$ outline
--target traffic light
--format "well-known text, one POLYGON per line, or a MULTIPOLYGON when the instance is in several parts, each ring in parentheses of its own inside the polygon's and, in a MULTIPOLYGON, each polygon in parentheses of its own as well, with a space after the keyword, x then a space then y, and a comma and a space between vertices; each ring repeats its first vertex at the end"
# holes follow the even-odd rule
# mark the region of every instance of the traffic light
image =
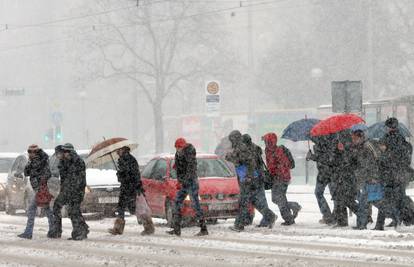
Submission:
POLYGON ((44 141, 47 143, 51 141, 53 141, 53 128, 49 128, 46 132, 44 136, 44 141))
POLYGON ((63 137, 62 135, 61 126, 59 125, 58 124, 55 128, 55 138, 56 142, 58 142, 62 141, 63 137))

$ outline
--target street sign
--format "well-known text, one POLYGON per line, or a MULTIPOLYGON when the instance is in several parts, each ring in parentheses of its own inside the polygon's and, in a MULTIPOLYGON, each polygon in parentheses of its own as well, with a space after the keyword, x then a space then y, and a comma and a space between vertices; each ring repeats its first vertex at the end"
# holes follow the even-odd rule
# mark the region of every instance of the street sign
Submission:
POLYGON ((211 81, 206 83, 206 107, 207 115, 210 116, 219 116, 220 110, 220 86, 219 82, 215 81, 211 81))
POLYGON ((362 112, 362 81, 334 81, 331 83, 332 87, 332 111, 336 113, 362 112))

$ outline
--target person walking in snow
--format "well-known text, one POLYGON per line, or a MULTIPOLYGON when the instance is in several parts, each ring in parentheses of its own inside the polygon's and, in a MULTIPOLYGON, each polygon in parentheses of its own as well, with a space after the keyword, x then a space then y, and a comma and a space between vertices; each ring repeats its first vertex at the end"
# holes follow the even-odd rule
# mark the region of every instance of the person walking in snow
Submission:
POLYGON ((265 194, 264 183, 263 181, 264 177, 265 162, 264 164, 262 156, 263 153, 262 148, 252 142, 251 136, 245 133, 242 137, 243 142, 254 156, 256 163, 256 169, 255 173, 254 178, 248 186, 248 193, 249 201, 262 215, 262 219, 258 227, 267 227, 272 228, 277 218, 273 211, 269 209, 265 194))
POLYGON ((295 224, 295 220, 302 207, 296 202, 288 202, 286 195, 291 178, 290 170, 294 168, 295 164, 292 156, 290 152, 286 147, 277 145, 277 135, 274 133, 267 133, 262 138, 266 145, 265 152, 267 167, 273 178, 272 195, 272 202, 278 205, 281 215, 284 221, 281 225, 287 226, 295 224))
POLYGON ((173 229, 167 232, 168 234, 180 236, 181 234, 181 225, 182 217, 181 212, 185 198, 189 195, 191 200, 192 207, 196 213, 196 217, 201 231, 195 235, 198 236, 203 236, 208 235, 208 232, 203 212, 200 205, 199 196, 199 185, 197 171, 197 167, 196 150, 194 146, 186 141, 184 138, 178 138, 175 143, 176 150, 174 167, 177 173, 178 187, 178 191, 176 195, 173 214, 172 227, 173 229))
MULTIPOLYGON (((125 209, 129 210, 130 214, 135 214, 136 208, 136 203, 137 195, 144 194, 144 192, 138 163, 134 156, 130 154, 130 147, 122 147, 115 152, 119 155, 118 164, 117 176, 120 183, 120 191, 117 210, 117 218, 115 221, 113 228, 108 230, 112 235, 122 235, 125 224, 125 209)), ((140 235, 151 235, 155 231, 153 222, 151 216, 146 216, 141 219, 145 230, 140 235)))
POLYGON ((71 220, 73 229, 70 240, 81 240, 86 239, 89 232, 89 227, 86 223, 84 218, 82 215, 80 207, 84 197, 86 184, 86 169, 84 161, 79 156, 76 152, 72 144, 68 143, 56 148, 57 156, 60 160, 58 165, 61 182, 61 186, 59 194, 55 201, 53 209, 54 215, 54 224, 52 230, 48 233, 48 237, 53 238, 60 238, 62 233, 62 219, 61 210, 64 205, 66 205, 68 209, 68 214, 71 220))
MULTIPOLYGON (((37 208, 39 204, 36 200, 36 196, 41 188, 43 186, 47 188, 47 182, 51 175, 49 164, 49 158, 47 154, 41 149, 36 145, 31 145, 28 149, 28 153, 29 161, 25 167, 24 172, 25 176, 30 176, 30 183, 35 193, 33 197, 30 201, 27 213, 28 217, 25 231, 21 234, 18 235, 18 237, 28 239, 32 239, 34 225, 37 208)), ((53 216, 52 211, 47 203, 43 208, 47 216, 49 227, 49 231, 52 226, 53 216)))

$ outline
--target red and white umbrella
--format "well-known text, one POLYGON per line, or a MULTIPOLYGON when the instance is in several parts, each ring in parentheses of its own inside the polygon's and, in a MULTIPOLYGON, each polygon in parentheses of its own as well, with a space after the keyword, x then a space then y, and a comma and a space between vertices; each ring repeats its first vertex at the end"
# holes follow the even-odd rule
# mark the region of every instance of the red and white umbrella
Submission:
POLYGON ((104 164, 108 162, 117 160, 119 157, 115 151, 123 147, 128 147, 132 150, 137 148, 138 144, 132 141, 125 138, 117 137, 115 138, 107 139, 93 146, 91 151, 86 159, 86 163, 88 167, 95 167, 104 164))

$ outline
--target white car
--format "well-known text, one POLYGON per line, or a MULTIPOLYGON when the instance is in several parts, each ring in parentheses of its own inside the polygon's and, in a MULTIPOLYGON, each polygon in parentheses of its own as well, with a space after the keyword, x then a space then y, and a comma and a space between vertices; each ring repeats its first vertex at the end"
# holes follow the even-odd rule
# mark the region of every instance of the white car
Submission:
POLYGON ((13 164, 14 160, 18 157, 19 153, 0 153, 0 209, 1 211, 5 210, 6 196, 6 190, 7 180, 8 174, 13 164))

